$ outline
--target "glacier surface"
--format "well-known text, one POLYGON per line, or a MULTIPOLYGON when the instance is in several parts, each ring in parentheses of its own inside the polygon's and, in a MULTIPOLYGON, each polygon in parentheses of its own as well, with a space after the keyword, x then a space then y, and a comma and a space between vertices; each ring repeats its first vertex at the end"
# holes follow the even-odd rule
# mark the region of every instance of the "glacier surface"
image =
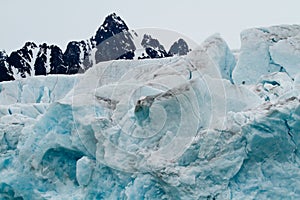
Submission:
POLYGON ((236 66, 233 72, 233 79, 236 84, 256 84, 261 75, 266 75, 273 72, 286 71, 292 78, 298 73, 297 69, 299 65, 297 62, 297 54, 299 57, 299 50, 296 49, 299 47, 299 37, 300 25, 284 25, 280 26, 274 26, 266 28, 261 28, 247 29, 241 33, 241 46, 239 58, 236 66))
POLYGON ((101 62, 80 75, 62 75, 40 76, 0 83, 0 199, 300 199, 300 163, 299 156, 300 138, 299 55, 299 26, 281 26, 247 30, 242 33, 242 47, 237 59, 220 35, 213 35, 202 44, 187 55, 161 59, 101 62))

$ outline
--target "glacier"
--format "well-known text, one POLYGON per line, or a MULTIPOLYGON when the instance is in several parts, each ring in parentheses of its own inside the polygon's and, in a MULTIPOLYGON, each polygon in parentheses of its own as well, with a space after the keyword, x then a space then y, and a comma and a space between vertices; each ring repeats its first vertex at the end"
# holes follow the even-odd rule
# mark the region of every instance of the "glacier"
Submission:
POLYGON ((0 199, 253 199, 300 199, 300 162, 299 157, 300 133, 300 68, 298 71, 299 37, 299 25, 249 29, 241 33, 242 43, 240 52, 235 56, 220 35, 213 35, 185 56, 178 56, 155 59, 133 60, 120 60, 101 62, 88 69, 84 74, 36 76, 0 83, 0 199))
POLYGON ((299 51, 297 49, 297 42, 299 38, 300 25, 283 25, 281 26, 275 26, 264 28, 247 29, 241 33, 241 44, 240 55, 235 69, 233 72, 233 78, 235 83, 240 84, 254 84, 257 82, 261 75, 265 75, 274 72, 286 71, 293 78, 297 73, 297 55, 299 55, 299 51), (243 72, 247 71, 247 73, 243 72))

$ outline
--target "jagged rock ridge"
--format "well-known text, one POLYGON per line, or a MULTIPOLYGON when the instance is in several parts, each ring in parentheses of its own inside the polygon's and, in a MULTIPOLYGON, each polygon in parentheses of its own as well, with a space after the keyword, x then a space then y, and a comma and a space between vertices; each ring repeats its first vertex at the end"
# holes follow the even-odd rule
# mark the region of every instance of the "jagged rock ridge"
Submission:
POLYGON ((7 61, 8 56, 7 55, 5 51, 0 51, 0 80, 5 81, 9 81, 14 79, 12 75, 12 73, 11 69, 8 68, 7 61))
POLYGON ((169 52, 167 53, 171 56, 176 55, 182 56, 180 55, 186 55, 190 50, 187 43, 182 39, 181 38, 173 44, 170 48, 169 52))
MULTIPOLYGON (((89 39, 80 41, 73 41, 69 42, 64 53, 61 48, 56 45, 49 45, 45 43, 40 45, 38 45, 33 42, 26 42, 24 46, 20 49, 12 52, 9 56, 1 54, 0 69, 1 74, 0 81, 6 81, 37 75, 60 74, 71 74, 82 73, 84 72, 93 65, 103 61, 123 59, 134 59, 136 47, 131 33, 127 25, 120 17, 114 13, 107 16, 102 24, 96 32, 96 34, 89 39)), ((145 48, 146 54, 143 58, 161 58, 175 55, 183 55, 187 54, 187 44, 180 39, 180 43, 181 47, 176 46, 177 50, 174 47, 167 53, 163 46, 162 46, 157 39, 153 39, 150 35, 145 35, 141 45, 145 48)))

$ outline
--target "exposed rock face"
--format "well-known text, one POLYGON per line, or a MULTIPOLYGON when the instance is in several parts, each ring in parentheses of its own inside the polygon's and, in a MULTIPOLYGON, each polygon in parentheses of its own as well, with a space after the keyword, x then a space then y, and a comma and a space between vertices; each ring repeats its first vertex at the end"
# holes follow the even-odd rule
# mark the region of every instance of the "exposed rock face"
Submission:
POLYGON ((51 45, 50 47, 51 51, 50 56, 50 74, 65 74, 66 72, 67 67, 65 66, 63 58, 63 53, 61 49, 57 46, 55 45, 51 45))
POLYGON ((84 41, 76 42, 78 41, 73 41, 68 44, 68 45, 63 57, 64 64, 67 68, 66 74, 75 74, 79 72, 83 72, 91 66, 92 64, 90 60, 91 46, 91 45, 88 41, 84 41))
POLYGON ((136 48, 134 44, 132 36, 127 26, 123 20, 118 16, 114 13, 108 16, 107 16, 104 22, 100 27, 97 32, 94 39, 96 46, 96 51, 95 55, 96 63, 103 61, 122 59, 133 59, 136 48))
POLYGON ((181 38, 173 44, 170 48, 169 52, 168 53, 170 56, 179 55, 179 56, 184 55, 186 55, 190 50, 187 43, 182 39, 181 38))
MULTIPOLYGON (((26 42, 24 46, 20 49, 12 52, 9 56, 2 56, 1 73, 0 81, 11 80, 18 78, 23 78, 36 75, 61 74, 70 74, 83 73, 92 66, 100 62, 104 61, 124 59, 135 59, 136 45, 133 36, 127 25, 120 17, 114 13, 107 16, 102 24, 96 32, 96 34, 89 39, 85 40, 69 42, 65 51, 64 51, 57 46, 44 43, 37 46, 34 42, 26 42)), ((143 48, 143 55, 138 59, 153 58, 162 58, 177 55, 186 55, 189 50, 185 41, 181 39, 174 43, 168 53, 158 40, 153 38, 149 35, 145 34, 141 43, 143 48)))
POLYGON ((12 77, 12 72, 8 65, 7 60, 8 57, 5 51, 0 51, 0 82, 3 81, 7 81, 14 80, 13 75, 12 77))
POLYGON ((66 74, 66 67, 64 66, 63 55, 62 51, 58 46, 54 45, 48 46, 45 42, 44 44, 40 45, 36 60, 34 65, 35 69, 35 75, 39 75, 56 74, 66 74))
POLYGON ((68 68, 65 63, 63 59, 63 55, 62 51, 58 46, 54 45, 49 45, 45 43, 38 46, 34 43, 28 41, 23 48, 19 50, 12 52, 8 58, 7 56, 7 61, 8 67, 12 73, 15 78, 20 77, 24 78, 30 76, 36 75, 59 74, 66 74, 68 68))
POLYGON ((132 37, 126 24, 120 17, 114 13, 108 16, 107 16, 95 35, 91 39, 79 41, 73 41, 68 44, 64 53, 58 46, 44 43, 38 46, 32 42, 28 42, 20 49, 13 52, 8 56, 2 52, 0 56, 1 62, 0 68, 1 72, 0 81, 12 80, 15 78, 23 78, 35 75, 60 74, 70 74, 83 73, 94 64, 103 61, 118 59, 133 59, 135 48, 132 37))
POLYGON ((47 44, 45 43, 41 45, 40 44, 40 48, 36 58, 35 64, 34 62, 35 75, 47 75, 47 71, 49 73, 50 70, 49 61, 47 58, 49 53, 49 48, 47 44))
POLYGON ((9 65, 13 68, 17 70, 15 71, 14 72, 14 76, 18 75, 23 78, 28 77, 26 76, 35 75, 32 72, 34 68, 34 61, 35 59, 34 54, 34 50, 38 49, 37 48, 37 46, 35 43, 31 42, 26 42, 28 43, 25 43, 24 47, 19 50, 15 51, 11 53, 7 60, 9 65))
POLYGON ((145 34, 141 43, 141 44, 145 49, 147 55, 143 58, 160 58, 167 57, 169 56, 165 49, 163 45, 162 46, 158 40, 153 38, 149 35, 145 34))

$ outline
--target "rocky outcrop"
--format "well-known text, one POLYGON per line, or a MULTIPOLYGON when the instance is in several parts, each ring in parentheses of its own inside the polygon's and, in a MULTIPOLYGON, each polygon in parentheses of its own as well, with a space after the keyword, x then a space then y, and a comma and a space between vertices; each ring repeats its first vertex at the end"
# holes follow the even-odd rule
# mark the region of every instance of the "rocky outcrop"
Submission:
POLYGON ((108 16, 107 16, 104 22, 100 27, 96 33, 95 38, 91 41, 95 40, 96 48, 95 58, 97 63, 103 61, 122 59, 133 59, 136 48, 131 34, 126 24, 120 17, 114 13, 108 16))
POLYGON ((186 42, 186 41, 180 38, 178 41, 174 42, 174 43, 170 48, 169 52, 168 53, 170 56, 179 55, 179 56, 184 55, 186 55, 190 50, 187 43, 186 42))
POLYGON ((7 59, 8 57, 5 51, 0 51, 0 82, 3 81, 7 81, 14 80, 14 78, 13 78, 11 69, 9 68, 8 67, 7 59))
POLYGON ((163 45, 161 45, 159 41, 156 39, 151 37, 151 35, 149 35, 145 34, 141 43, 141 44, 145 49, 146 55, 141 59, 148 58, 160 58, 167 57, 169 56, 165 49, 163 45))

